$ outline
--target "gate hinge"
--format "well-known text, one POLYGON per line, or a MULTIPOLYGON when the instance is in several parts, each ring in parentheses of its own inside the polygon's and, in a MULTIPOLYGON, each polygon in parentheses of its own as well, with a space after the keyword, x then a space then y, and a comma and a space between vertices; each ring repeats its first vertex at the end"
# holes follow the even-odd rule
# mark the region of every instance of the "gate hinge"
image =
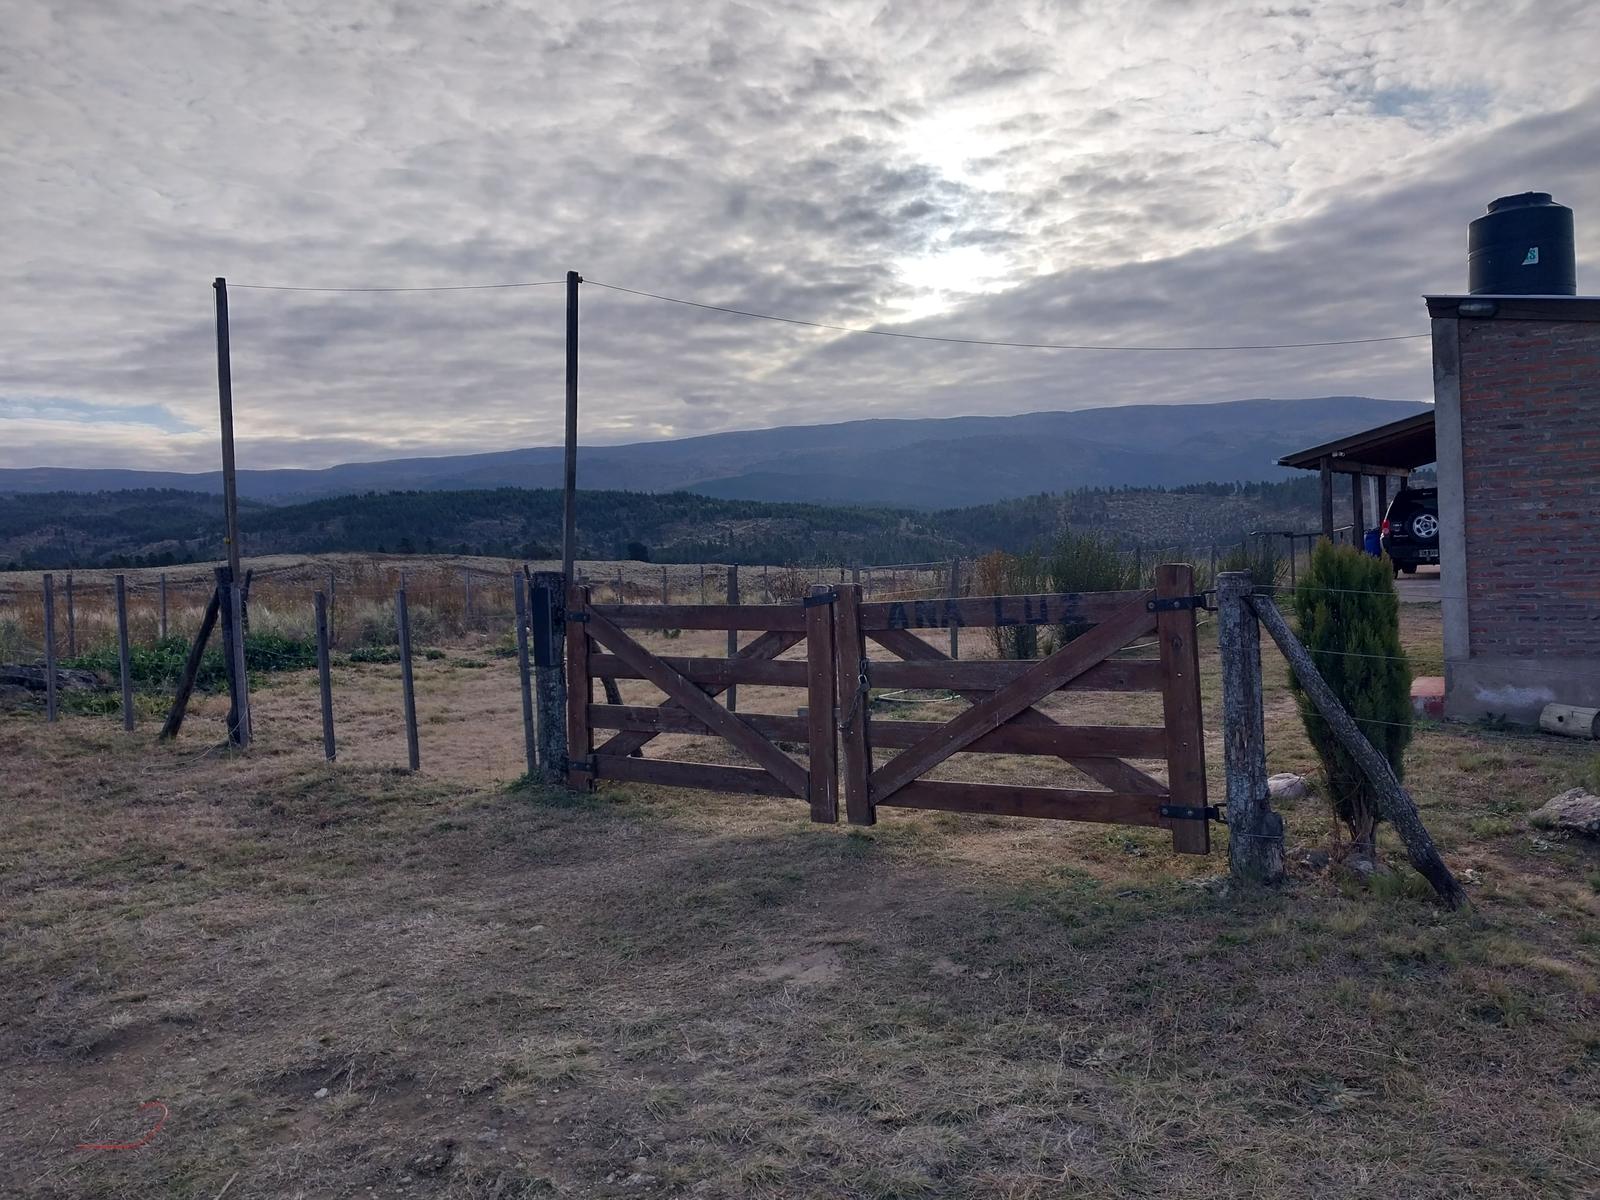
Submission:
POLYGON ((597 755, 593 754, 586 757, 572 758, 567 758, 567 771, 577 771, 594 776, 598 776, 598 766, 597 755))
POLYGON ((1153 598, 1146 603, 1147 612, 1191 611, 1195 610, 1210 611, 1212 607, 1207 604, 1205 594, 1195 594, 1195 595, 1153 598))
POLYGON ((585 612, 567 612, 563 614, 563 622, 576 623, 588 623, 589 619, 589 614, 585 612))
POLYGON ((1177 820, 1200 820, 1221 821, 1220 811, 1217 806, 1199 806, 1164 804, 1158 807, 1158 814, 1165 818, 1177 820))

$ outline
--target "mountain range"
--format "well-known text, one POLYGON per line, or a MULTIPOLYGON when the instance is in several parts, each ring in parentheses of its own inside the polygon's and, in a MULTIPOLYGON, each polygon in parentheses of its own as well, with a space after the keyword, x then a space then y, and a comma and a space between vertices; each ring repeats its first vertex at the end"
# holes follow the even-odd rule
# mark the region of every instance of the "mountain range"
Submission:
MULTIPOLYGON (((1210 481, 1269 481, 1296 474, 1275 465, 1276 458, 1303 447, 1426 410, 1424 403, 1347 396, 1306 399, 1255 399, 1211 404, 1122 406, 992 417, 878 419, 722 433, 688 438, 579 449, 580 489, 624 488, 648 492, 688 491, 723 499, 888 505, 924 509, 942 509, 1086 487, 1171 486, 1210 481)), ((320 469, 238 470, 239 496, 276 504, 376 491, 560 487, 562 448, 538 447, 488 453, 348 463, 320 469)), ((221 471, 191 473, 141 470, 38 467, 0 470, 0 493, 165 489, 220 493, 221 471)))

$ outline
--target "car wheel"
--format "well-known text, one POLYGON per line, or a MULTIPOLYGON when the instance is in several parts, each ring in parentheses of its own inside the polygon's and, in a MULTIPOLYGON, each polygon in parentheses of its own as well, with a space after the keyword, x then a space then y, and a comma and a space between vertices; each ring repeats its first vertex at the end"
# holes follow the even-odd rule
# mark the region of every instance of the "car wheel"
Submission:
POLYGON ((1417 565, 1406 565, 1398 568, 1408 575, 1414 575, 1417 570, 1417 565))

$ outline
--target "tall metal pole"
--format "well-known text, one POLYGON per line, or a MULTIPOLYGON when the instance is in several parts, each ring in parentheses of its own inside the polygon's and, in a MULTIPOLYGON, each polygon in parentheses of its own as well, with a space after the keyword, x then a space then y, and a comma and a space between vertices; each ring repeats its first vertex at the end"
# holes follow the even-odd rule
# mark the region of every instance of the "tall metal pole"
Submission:
POLYGON ((219 399, 229 594, 222 598, 233 618, 228 646, 224 647, 224 657, 230 673, 236 697, 235 727, 230 732, 232 743, 241 748, 249 745, 251 730, 243 637, 239 531, 238 526, 227 290, 225 278, 217 276, 214 281, 219 399))
POLYGON ((578 333, 580 276, 575 270, 566 273, 567 302, 566 333, 566 388, 562 563, 562 572, 565 585, 570 586, 574 579, 575 537, 575 495, 577 464, 578 400, 578 333))

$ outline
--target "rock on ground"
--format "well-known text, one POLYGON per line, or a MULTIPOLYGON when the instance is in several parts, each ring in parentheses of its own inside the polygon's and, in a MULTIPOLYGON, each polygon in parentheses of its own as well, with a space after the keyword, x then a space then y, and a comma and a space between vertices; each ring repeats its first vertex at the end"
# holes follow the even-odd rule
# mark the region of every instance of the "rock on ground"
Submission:
POLYGON ((1276 801, 1301 799, 1309 794, 1309 788, 1304 777, 1293 773, 1280 773, 1269 777, 1268 782, 1270 798, 1276 801))
POLYGON ((1530 815, 1530 821, 1540 827, 1600 838, 1600 798, 1580 787, 1575 787, 1553 798, 1530 815))

